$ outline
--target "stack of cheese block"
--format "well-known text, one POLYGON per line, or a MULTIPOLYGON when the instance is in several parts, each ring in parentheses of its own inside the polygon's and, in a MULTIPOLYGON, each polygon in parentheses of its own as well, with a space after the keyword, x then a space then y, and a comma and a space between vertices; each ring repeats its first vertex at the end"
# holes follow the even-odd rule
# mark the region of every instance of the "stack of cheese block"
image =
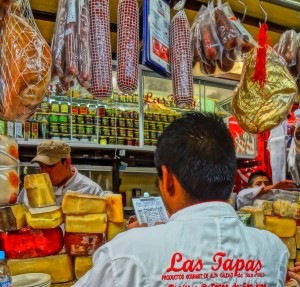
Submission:
POLYGON ((289 267, 294 267, 295 261, 300 261, 300 198, 298 192, 288 191, 281 191, 275 195, 274 201, 260 200, 259 199, 255 200, 253 206, 246 206, 240 209, 237 213, 240 219, 247 225, 256 227, 256 228, 268 230, 278 236, 288 248, 290 253, 289 267))
POLYGON ((55 206, 55 194, 48 174, 36 174, 25 176, 24 185, 27 193, 29 208, 25 207, 23 203, 9 206, 0 206, 0 228, 4 231, 0 233, 0 249, 6 252, 12 275, 27 273, 46 273, 50 275, 52 283, 58 283, 67 282, 80 277, 92 267, 92 261, 91 257, 95 250, 105 242, 105 238, 111 239, 117 234, 125 230, 125 226, 123 218, 123 207, 120 195, 111 194, 106 199, 93 195, 88 195, 70 191, 66 193, 61 206, 55 206), (65 235, 61 229, 65 229, 65 235))

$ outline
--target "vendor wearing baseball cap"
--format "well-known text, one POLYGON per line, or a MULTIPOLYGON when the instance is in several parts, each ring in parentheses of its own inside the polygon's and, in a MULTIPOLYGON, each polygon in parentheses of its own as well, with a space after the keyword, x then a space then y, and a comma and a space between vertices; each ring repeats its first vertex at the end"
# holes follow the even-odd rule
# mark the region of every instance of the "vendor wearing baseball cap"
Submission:
MULTIPOLYGON (((87 177, 79 173, 76 168, 71 166, 71 149, 68 144, 60 140, 46 140, 37 146, 37 154, 30 163, 39 163, 41 173, 48 173, 55 191, 56 199, 56 203, 60 206, 65 193, 69 190, 76 191, 87 194, 101 195, 104 196, 104 193, 100 186, 87 177)), ((19 194, 17 202, 23 202, 28 203, 27 195, 24 189, 19 194)))

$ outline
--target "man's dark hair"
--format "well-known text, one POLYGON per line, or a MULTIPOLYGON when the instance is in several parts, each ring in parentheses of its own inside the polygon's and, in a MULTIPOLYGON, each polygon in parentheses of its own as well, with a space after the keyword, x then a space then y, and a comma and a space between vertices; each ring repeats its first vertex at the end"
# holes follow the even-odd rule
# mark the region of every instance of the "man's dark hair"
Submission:
POLYGON ((270 178, 266 172, 262 170, 257 170, 257 171, 252 173, 249 178, 247 185, 248 187, 252 187, 253 183, 255 179, 256 178, 260 176, 264 176, 267 177, 270 182, 271 182, 270 178))
POLYGON ((170 172, 174 174, 186 192, 193 198, 200 201, 219 200, 228 200, 233 187, 235 177, 236 163, 235 151, 232 137, 222 118, 212 113, 189 113, 173 122, 169 126, 158 139, 157 149, 155 153, 155 163, 160 179, 162 176, 162 164, 166 166, 170 172))

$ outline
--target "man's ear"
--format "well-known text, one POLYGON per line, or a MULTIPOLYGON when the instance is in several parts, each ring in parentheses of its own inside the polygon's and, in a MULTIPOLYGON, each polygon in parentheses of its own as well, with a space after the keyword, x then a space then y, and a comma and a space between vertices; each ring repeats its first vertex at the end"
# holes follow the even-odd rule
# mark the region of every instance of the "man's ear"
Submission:
POLYGON ((162 192, 164 192, 168 193, 169 196, 173 196, 175 192, 174 187, 174 179, 173 174, 169 172, 168 168, 164 165, 163 164, 161 168, 162 174, 162 178, 160 182, 160 187, 162 192))

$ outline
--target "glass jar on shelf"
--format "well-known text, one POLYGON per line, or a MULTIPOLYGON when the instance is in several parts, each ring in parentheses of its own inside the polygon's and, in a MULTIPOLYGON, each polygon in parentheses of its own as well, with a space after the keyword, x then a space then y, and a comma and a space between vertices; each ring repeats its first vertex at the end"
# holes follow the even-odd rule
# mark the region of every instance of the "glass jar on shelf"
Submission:
POLYGON ((52 101, 50 105, 50 109, 52 113, 59 113, 60 109, 59 107, 59 103, 56 101, 52 101))
POLYGON ((62 103, 61 101, 60 108, 60 112, 63 113, 69 113, 69 106, 68 102, 63 101, 62 103))

